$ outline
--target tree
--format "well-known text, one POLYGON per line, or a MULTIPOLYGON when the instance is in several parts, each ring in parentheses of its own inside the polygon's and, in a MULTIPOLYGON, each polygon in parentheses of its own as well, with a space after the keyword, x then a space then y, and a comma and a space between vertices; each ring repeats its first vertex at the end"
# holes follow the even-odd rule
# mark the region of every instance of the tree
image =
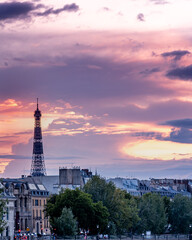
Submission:
POLYGON ((138 212, 136 204, 133 198, 128 194, 126 192, 116 188, 114 184, 112 182, 108 182, 103 178, 99 176, 93 176, 93 178, 86 183, 83 189, 86 193, 92 194, 91 195, 94 202, 102 201, 103 205, 108 209, 109 215, 109 223, 110 221, 109 229, 111 225, 111 227, 112 231, 116 230, 116 233, 119 234, 130 231, 133 225, 139 220, 138 216, 138 212))
POLYGON ((169 197, 165 196, 164 195, 163 199, 165 211, 167 218, 167 222, 168 222, 167 226, 167 230, 171 230, 169 229, 170 219, 170 214, 171 200, 169 197))
POLYGON ((4 219, 4 216, 6 212, 5 208, 8 201, 5 197, 4 194, 3 186, 0 182, 0 233, 1 233, 5 230, 6 222, 4 219))
POLYGON ((91 200, 91 195, 88 194, 79 190, 79 189, 74 190, 66 189, 58 195, 56 196, 52 196, 48 202, 45 210, 47 215, 50 216, 50 222, 53 228, 53 229, 57 228, 57 223, 56 219, 60 217, 61 215, 61 211, 64 207, 69 208, 71 209, 78 222, 78 227, 85 230, 95 231, 96 228, 97 230, 97 225, 99 225, 101 229, 103 229, 107 227, 108 220, 108 216, 109 216, 107 208, 103 206, 101 202, 96 204, 95 202, 94 204, 92 198, 91 200))
POLYGON ((141 232, 150 231, 155 234, 158 234, 163 233, 167 225, 167 218, 165 210, 164 203, 163 199, 159 195, 150 193, 146 193, 148 194, 143 195, 140 200, 139 203, 139 214, 140 220, 137 226, 137 230, 141 233, 141 232))
POLYGON ((108 224, 108 220, 109 214, 107 208, 102 205, 104 204, 100 201, 96 203, 93 203, 94 215, 92 217, 90 228, 90 232, 95 235, 96 234, 101 233, 105 233, 107 229, 108 224))
POLYGON ((6 212, 5 210, 6 202, 4 199, 0 199, 0 232, 1 234, 4 230, 6 225, 6 221, 4 220, 4 216, 6 212))
POLYGON ((172 232, 177 233, 189 233, 190 226, 192 223, 192 200, 187 197, 181 195, 176 195, 171 203, 170 210, 170 220, 171 228, 172 232))
POLYGON ((70 208, 68 208, 64 207, 62 211, 61 216, 57 219, 56 220, 56 224, 58 229, 59 235, 66 236, 66 235, 70 236, 78 234, 77 233, 77 222, 70 208))

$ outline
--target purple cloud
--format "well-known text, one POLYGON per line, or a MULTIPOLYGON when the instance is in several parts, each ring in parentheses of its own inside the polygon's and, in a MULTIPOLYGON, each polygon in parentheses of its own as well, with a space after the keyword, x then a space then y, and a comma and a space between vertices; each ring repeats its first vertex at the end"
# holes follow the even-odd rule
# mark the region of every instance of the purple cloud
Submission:
POLYGON ((161 56, 166 57, 173 57, 173 58, 175 61, 179 60, 184 56, 190 54, 190 52, 186 50, 176 50, 178 51, 165 52, 161 54, 161 56))
POLYGON ((65 5, 63 8, 56 9, 50 8, 49 9, 44 11, 45 12, 33 12, 36 10, 42 8, 47 8, 46 6, 42 4, 38 4, 36 5, 31 2, 13 2, 7 3, 9 2, 3 2, 5 3, 0 3, 0 21, 3 21, 9 19, 24 19, 33 15, 38 16, 47 16, 51 14, 53 14, 57 15, 62 12, 64 11, 71 12, 75 12, 79 10, 79 6, 74 3, 65 5))
POLYGON ((150 69, 145 69, 145 70, 140 72, 140 74, 149 75, 155 73, 160 72, 160 69, 157 67, 150 69))
POLYGON ((50 8, 47 10, 41 13, 40 12, 35 15, 39 16, 47 16, 51 14, 53 14, 57 15, 64 11, 71 12, 75 12, 79 10, 79 6, 74 3, 70 4, 65 5, 63 8, 56 9, 50 8))
POLYGON ((17 155, 0 155, 0 159, 31 159, 31 156, 17 155))
POLYGON ((75 12, 79 10, 79 6, 74 3, 70 4, 68 4, 63 7, 64 12, 65 11, 69 11, 70 13, 70 11, 74 12, 75 10, 75 12))
POLYGON ((191 81, 192 79, 192 65, 189 65, 189 66, 177 68, 171 70, 167 72, 166 76, 169 78, 178 78, 178 79, 191 81))
POLYGON ((189 119, 182 119, 167 121, 161 125, 167 125, 175 127, 184 128, 192 129, 192 119, 188 118, 189 119))
POLYGON ((143 13, 139 13, 137 16, 137 20, 142 21, 142 22, 145 21, 145 18, 143 13))
POLYGON ((170 132, 170 137, 167 139, 165 140, 174 141, 172 142, 187 143, 192 143, 192 131, 188 129, 184 128, 180 128, 179 130, 172 129, 171 134, 170 132))
POLYGON ((36 9, 35 5, 33 3, 29 2, 9 2, 11 3, 6 2, 4 3, 0 3, 0 20, 13 19, 17 19, 26 18, 30 12, 36 9))

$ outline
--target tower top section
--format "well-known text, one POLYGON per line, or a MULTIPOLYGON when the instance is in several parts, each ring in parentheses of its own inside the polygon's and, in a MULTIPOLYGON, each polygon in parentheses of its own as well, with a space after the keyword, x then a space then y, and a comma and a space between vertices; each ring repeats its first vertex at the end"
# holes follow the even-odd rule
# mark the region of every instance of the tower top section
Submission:
POLYGON ((41 116, 41 112, 38 107, 38 97, 37 99, 37 108, 34 113, 34 117, 36 118, 40 118, 41 116))

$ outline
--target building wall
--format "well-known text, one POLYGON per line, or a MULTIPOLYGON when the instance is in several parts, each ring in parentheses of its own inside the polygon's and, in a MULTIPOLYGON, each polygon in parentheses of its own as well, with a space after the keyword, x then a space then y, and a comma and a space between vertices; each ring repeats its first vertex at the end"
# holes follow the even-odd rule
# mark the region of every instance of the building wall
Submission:
POLYGON ((23 184, 18 188, 14 189, 14 194, 16 198, 15 205, 15 230, 17 231, 26 232, 28 228, 29 229, 31 230, 32 228, 32 202, 31 195, 30 191, 25 188, 24 184, 23 184))
POLYGON ((4 219, 6 222, 5 230, 3 231, 2 236, 7 236, 7 237, 9 236, 11 240, 15 239, 14 238, 14 222, 15 224, 14 219, 14 205, 15 199, 13 198, 7 198, 8 202, 6 205, 5 212, 6 210, 5 216, 4 214, 4 219))
POLYGON ((32 199, 32 217, 33 221, 32 225, 33 225, 32 229, 33 233, 42 234, 50 234, 50 228, 49 221, 45 214, 44 210, 47 203, 48 198, 47 197, 43 197, 33 196, 32 199))
POLYGON ((80 168, 74 168, 70 169, 64 168, 60 168, 59 171, 59 185, 81 185, 81 173, 80 168))

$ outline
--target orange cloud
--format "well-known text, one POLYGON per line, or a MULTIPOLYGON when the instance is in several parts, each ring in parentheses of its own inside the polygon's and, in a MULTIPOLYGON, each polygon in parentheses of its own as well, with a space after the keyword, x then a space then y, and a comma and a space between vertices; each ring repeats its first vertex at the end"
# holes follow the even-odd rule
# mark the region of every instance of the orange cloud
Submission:
POLYGON ((186 144, 167 141, 149 140, 140 140, 142 141, 138 141, 130 143, 125 144, 120 148, 120 152, 125 155, 152 160, 156 159, 163 160, 174 160, 172 159, 179 160, 184 158, 184 157, 188 158, 192 157, 191 145, 190 144, 186 144))

